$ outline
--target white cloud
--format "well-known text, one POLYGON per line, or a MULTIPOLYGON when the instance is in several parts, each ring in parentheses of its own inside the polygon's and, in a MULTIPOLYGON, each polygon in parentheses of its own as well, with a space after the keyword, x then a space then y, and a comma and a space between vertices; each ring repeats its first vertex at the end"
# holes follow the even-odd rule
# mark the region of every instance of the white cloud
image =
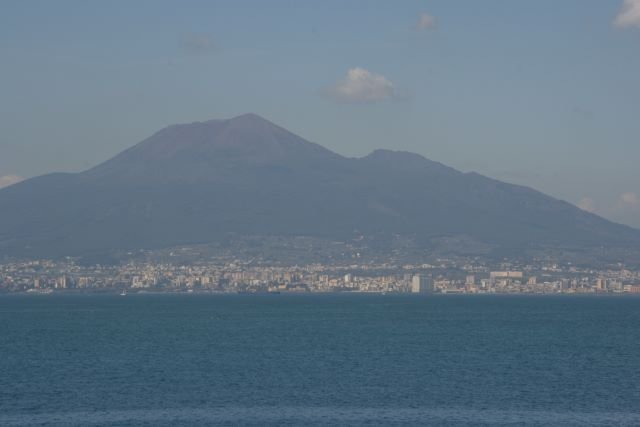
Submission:
POLYGON ((418 23, 417 21, 416 28, 418 30, 425 30, 433 28, 435 26, 436 22, 435 18, 431 15, 426 13, 421 13, 419 16, 418 23))
POLYGON ((594 213, 596 209, 596 205, 594 200, 592 198, 586 197, 582 199, 581 199, 577 206, 581 209, 588 212, 593 213, 594 213))
POLYGON ((23 178, 19 176, 15 175, 8 175, 4 176, 0 176, 0 188, 2 188, 10 186, 19 182, 23 180, 23 178))
POLYGON ((328 93, 331 97, 340 102, 351 103, 373 103, 383 101, 392 98, 395 93, 394 84, 384 76, 370 72, 365 69, 356 67, 348 70, 346 77, 328 89, 328 93))
POLYGON ((180 46, 185 50, 192 53, 206 53, 214 51, 217 47, 216 44, 210 36, 206 34, 198 33, 186 33, 181 35, 180 40, 180 46))
POLYGON ((640 207, 640 198, 636 193, 630 192, 626 192, 621 195, 619 201, 621 206, 624 207, 629 208, 633 208, 640 207))
POLYGON ((614 22, 614 24, 617 28, 640 27, 640 0, 624 0, 622 7, 614 22))

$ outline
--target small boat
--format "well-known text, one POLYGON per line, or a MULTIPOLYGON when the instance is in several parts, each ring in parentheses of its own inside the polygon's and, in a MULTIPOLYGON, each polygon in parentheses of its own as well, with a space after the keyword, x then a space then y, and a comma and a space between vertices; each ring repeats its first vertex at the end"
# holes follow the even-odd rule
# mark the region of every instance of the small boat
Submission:
POLYGON ((126 288, 125 290, 123 290, 120 294, 120 296, 126 296, 127 294, 126 288))
POLYGON ((53 293, 53 289, 47 288, 43 289, 29 289, 25 292, 32 294, 49 294, 53 293))

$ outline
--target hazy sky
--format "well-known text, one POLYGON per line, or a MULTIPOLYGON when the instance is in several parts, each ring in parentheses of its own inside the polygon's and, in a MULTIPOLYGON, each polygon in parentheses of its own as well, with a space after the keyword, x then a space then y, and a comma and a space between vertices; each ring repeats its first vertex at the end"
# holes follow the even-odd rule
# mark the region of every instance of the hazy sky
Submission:
POLYGON ((361 156, 378 147, 412 151, 465 171, 472 170, 510 182, 528 185, 615 220, 640 226, 640 0, 526 0, 286 1, 2 1, 0 25, 0 184, 53 171, 79 171, 99 163, 169 124, 228 117, 253 111, 309 139, 347 156, 361 156))

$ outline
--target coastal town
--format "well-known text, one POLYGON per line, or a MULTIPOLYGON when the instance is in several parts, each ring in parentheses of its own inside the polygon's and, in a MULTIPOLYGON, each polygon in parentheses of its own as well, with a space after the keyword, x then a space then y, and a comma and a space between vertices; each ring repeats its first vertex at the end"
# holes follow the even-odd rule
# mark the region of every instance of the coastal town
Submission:
POLYGON ((640 294, 640 271, 626 268, 624 264, 612 264, 605 268, 593 269, 545 261, 526 263, 505 262, 492 264, 478 261, 443 258, 420 264, 346 262, 341 264, 271 265, 244 260, 216 259, 189 263, 153 262, 131 262, 114 265, 82 265, 70 258, 59 261, 43 260, 15 261, 0 263, 0 293, 18 293, 45 294, 62 292, 123 293, 177 292, 198 293, 289 293, 332 292, 448 294, 640 294))

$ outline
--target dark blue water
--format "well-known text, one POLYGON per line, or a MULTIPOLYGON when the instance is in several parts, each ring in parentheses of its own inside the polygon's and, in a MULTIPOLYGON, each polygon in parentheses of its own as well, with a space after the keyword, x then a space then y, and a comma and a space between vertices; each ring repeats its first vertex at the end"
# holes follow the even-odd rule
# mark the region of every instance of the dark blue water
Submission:
POLYGON ((200 296, 196 295, 63 296, 0 296, 0 425, 151 425, 640 425, 640 297, 581 297, 451 296, 432 297, 341 295, 200 296))

